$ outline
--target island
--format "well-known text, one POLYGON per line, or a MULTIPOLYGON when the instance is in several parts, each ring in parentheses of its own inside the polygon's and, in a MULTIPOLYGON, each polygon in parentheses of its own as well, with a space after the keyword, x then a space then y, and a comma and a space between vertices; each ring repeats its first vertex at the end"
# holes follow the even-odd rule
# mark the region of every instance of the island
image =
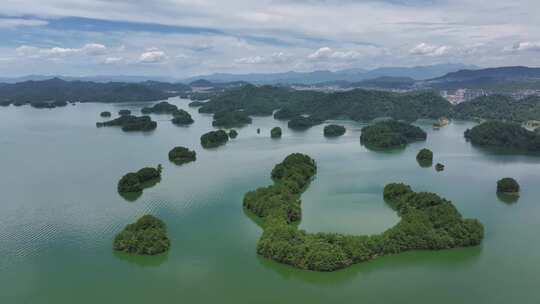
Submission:
POLYGON ((391 120, 385 120, 362 128, 361 131, 360 142, 367 147, 371 149, 384 149, 401 147, 405 147, 408 143, 426 140, 427 134, 420 128, 407 123, 391 120))
POLYGON ((178 109, 172 113, 173 115, 172 123, 176 125, 188 125, 194 123, 194 121, 191 115, 186 111, 182 109, 178 109))
POLYGON ((156 104, 151 107, 145 107, 140 110, 144 114, 172 114, 178 111, 178 107, 165 101, 156 104))
POLYGON ((207 149, 217 147, 221 145, 226 144, 229 139, 229 137, 227 133, 223 130, 219 130, 215 131, 211 131, 206 133, 201 136, 200 140, 202 147, 207 149))
POLYGON ((157 168, 147 167, 143 168, 136 172, 131 172, 124 175, 118 182, 117 189, 119 193, 129 193, 142 192, 143 189, 146 188, 146 184, 156 180, 160 180, 162 170, 162 166, 159 164, 157 168))
POLYGON ((238 132, 234 129, 231 129, 228 134, 231 139, 233 139, 237 137, 238 136, 238 132))
POLYGON ((213 120, 212 125, 216 127, 222 127, 226 128, 235 127, 240 127, 252 123, 252 119, 245 113, 241 111, 225 111, 221 112, 218 112, 213 115, 213 120))
POLYGON ((131 115, 131 111, 126 109, 123 109, 121 110, 117 113, 121 116, 126 116, 131 115))
POLYGON ((409 185, 394 183, 385 185, 383 196, 391 208, 396 211, 401 219, 397 224, 382 233, 373 235, 347 235, 336 233, 310 233, 298 229, 297 223, 302 217, 300 196, 306 190, 318 170, 315 161, 306 154, 295 153, 288 156, 272 170, 271 176, 274 183, 245 194, 243 204, 245 209, 263 220, 261 224, 263 232, 257 243, 257 253, 263 257, 298 268, 315 271, 333 271, 347 267, 353 264, 367 261, 386 255, 393 255, 412 250, 438 250, 479 245, 484 237, 484 227, 477 219, 464 219, 452 203, 434 193, 424 192, 414 192, 409 185))
POLYGON ((502 194, 519 196, 520 188, 519 184, 518 183, 515 179, 508 177, 501 179, 497 181, 497 193, 502 194))
POLYGON ((295 130, 301 130, 299 131, 305 130, 309 128, 318 124, 322 123, 322 120, 309 116, 297 116, 288 121, 288 126, 289 128, 295 130))
POLYGON ((256 132, 258 133, 256 134, 260 134, 260 128, 257 128, 256 132))
POLYGON ((424 148, 418 152, 418 153, 416 157, 418 163, 423 167, 429 167, 432 165, 433 159, 433 153, 431 150, 424 148))
POLYGON ((437 163, 435 166, 435 170, 438 172, 443 171, 445 168, 446 167, 442 164, 441 163, 437 163))
POLYGON ((206 103, 202 101, 193 101, 189 103, 188 106, 191 107, 199 107, 204 105, 206 103))
POLYGON ((465 138, 474 145, 499 148, 503 148, 520 152, 540 152, 540 135, 532 131, 529 131, 519 125, 520 124, 498 121, 488 121, 476 126, 471 129, 467 129, 464 134, 465 138))
POLYGON ((282 134, 282 131, 280 127, 274 127, 273 129, 272 127, 270 134, 271 132, 271 138, 281 138, 282 134))
POLYGON ((341 136, 346 133, 346 129, 344 126, 333 124, 331 124, 324 127, 323 133, 325 137, 337 137, 341 136))
POLYGON ((188 148, 182 146, 178 146, 169 151, 168 156, 170 161, 178 165, 181 165, 186 163, 191 162, 196 160, 196 152, 188 149, 188 148))
POLYGON ((134 131, 149 131, 153 130, 157 128, 157 123, 151 120, 150 116, 144 116, 138 117, 130 115, 124 115, 112 120, 104 122, 97 122, 96 125, 97 127, 116 126, 120 126, 124 132, 134 131))
POLYGON ((114 238, 113 245, 114 250, 137 255, 156 255, 168 251, 170 247, 170 241, 167 235, 166 225, 159 219, 151 215, 145 215, 141 217, 134 223, 128 225, 114 238))
POLYGON ((103 117, 111 117, 111 112, 107 111, 104 111, 100 113, 100 116, 103 117))

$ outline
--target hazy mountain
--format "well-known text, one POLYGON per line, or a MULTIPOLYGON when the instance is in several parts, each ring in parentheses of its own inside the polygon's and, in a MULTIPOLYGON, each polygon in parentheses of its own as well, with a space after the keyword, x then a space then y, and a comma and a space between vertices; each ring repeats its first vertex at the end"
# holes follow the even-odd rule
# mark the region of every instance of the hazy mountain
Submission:
POLYGON ((183 80, 189 82, 200 79, 204 79, 213 82, 221 82, 244 81, 256 84, 313 84, 327 82, 343 81, 356 82, 385 76, 390 77, 406 77, 418 80, 429 79, 442 76, 450 72, 454 72, 463 69, 474 69, 478 67, 460 64, 438 64, 440 65, 409 67, 387 67, 370 70, 358 68, 335 71, 330 71, 296 72, 292 71, 283 73, 265 73, 235 74, 219 73, 194 77, 183 80))
POLYGON ((177 80, 173 78, 169 77, 147 76, 112 75, 109 76, 105 75, 87 76, 75 77, 71 76, 51 75, 26 75, 28 76, 14 77, 0 77, 0 83, 16 83, 28 81, 40 81, 52 79, 57 78, 66 81, 84 81, 101 83, 110 82, 118 82, 135 83, 147 81, 170 82, 177 82, 177 80))

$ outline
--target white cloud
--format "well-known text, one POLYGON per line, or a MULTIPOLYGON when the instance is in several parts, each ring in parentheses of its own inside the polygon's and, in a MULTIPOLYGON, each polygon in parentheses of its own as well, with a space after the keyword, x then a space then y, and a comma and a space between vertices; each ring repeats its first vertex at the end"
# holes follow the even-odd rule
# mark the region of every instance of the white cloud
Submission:
POLYGON ((234 60, 234 63, 239 64, 276 64, 288 62, 293 58, 289 55, 283 52, 276 52, 268 56, 254 56, 239 58, 234 60))
POLYGON ((93 56, 102 55, 106 53, 107 52, 107 48, 105 45, 96 43, 91 43, 83 46, 80 50, 80 51, 85 53, 85 54, 93 56))
POLYGON ((109 57, 105 58, 102 62, 105 64, 115 64, 123 61, 123 58, 121 57, 109 57))
POLYGON ((153 50, 146 52, 141 54, 139 58, 139 62, 144 63, 157 63, 165 61, 168 57, 167 56, 163 51, 159 51, 153 48, 152 47, 153 50))
POLYGON ((80 54, 91 56, 96 56, 105 54, 108 51, 105 45, 94 43, 86 44, 80 48, 67 48, 61 47, 43 48, 39 48, 31 46, 25 45, 20 46, 16 49, 16 53, 21 56, 32 58, 57 58, 70 56, 80 54))
POLYGON ((432 56, 437 57, 435 56, 440 56, 448 54, 449 50, 449 46, 440 46, 432 45, 425 43, 420 43, 409 51, 410 55, 432 56))
POLYGON ((329 47, 323 47, 308 55, 307 58, 314 61, 323 60, 353 61, 365 57, 375 56, 380 54, 384 52, 384 50, 373 46, 364 46, 360 47, 356 47, 356 49, 344 50, 335 50, 329 47))
POLYGON ((521 42, 517 43, 510 48, 504 49, 507 51, 530 51, 539 52, 540 50, 540 41, 536 42, 533 42, 528 41, 524 42, 521 42))

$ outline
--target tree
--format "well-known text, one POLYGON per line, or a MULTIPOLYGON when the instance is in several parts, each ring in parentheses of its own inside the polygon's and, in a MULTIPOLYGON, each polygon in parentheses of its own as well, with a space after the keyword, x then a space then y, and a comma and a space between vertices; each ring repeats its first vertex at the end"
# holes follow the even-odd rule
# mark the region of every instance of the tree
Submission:
POLYGON ((282 131, 280 127, 275 127, 271 129, 271 138, 281 138, 282 134, 282 131))

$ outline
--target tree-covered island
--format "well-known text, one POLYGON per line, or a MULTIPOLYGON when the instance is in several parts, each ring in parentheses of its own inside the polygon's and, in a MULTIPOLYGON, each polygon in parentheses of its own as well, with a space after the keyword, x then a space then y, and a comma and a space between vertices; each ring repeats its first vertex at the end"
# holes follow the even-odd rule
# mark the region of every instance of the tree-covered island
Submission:
POLYGON ((423 167, 429 167, 432 165, 433 159, 433 153, 431 150, 424 148, 418 152, 418 153, 416 157, 417 162, 423 167))
POLYGON ((123 109, 119 111, 118 114, 118 115, 122 116, 126 116, 131 115, 131 111, 126 109, 123 109))
POLYGON ((156 104, 150 107, 145 107, 140 110, 144 114, 172 114, 177 111, 178 111, 178 107, 165 101, 157 103, 156 104))
POLYGON ((282 136, 282 129, 279 127, 275 127, 273 129, 272 127, 270 134, 272 139, 273 138, 281 138, 282 136))
POLYGON ((390 148, 403 147, 412 142, 426 140, 427 134, 420 128, 407 123, 392 120, 382 121, 369 126, 363 127, 361 130, 360 142, 368 148, 377 149, 385 149, 390 148))
POLYGON ((325 126, 323 130, 323 133, 325 137, 337 137, 341 136, 346 133, 346 128, 343 126, 334 124, 330 124, 330 125, 325 126))
POLYGON ((168 156, 170 161, 178 165, 179 165, 194 161, 196 160, 196 152, 188 149, 188 148, 180 146, 178 146, 169 151, 168 156))
POLYGON ((120 126, 124 132, 134 131, 149 131, 153 130, 157 128, 157 122, 153 121, 149 116, 141 116, 139 117, 131 115, 124 115, 110 121, 102 122, 97 122, 96 125, 97 127, 116 126, 120 126))
POLYGON ((178 109, 171 114, 173 114, 172 123, 176 125, 188 125, 194 123, 194 121, 191 115, 186 111, 182 109, 178 109))
POLYGON ((136 172, 131 172, 124 175, 118 182, 117 189, 119 193, 128 193, 141 192, 145 187, 147 182, 151 182, 155 180, 159 180, 161 176, 162 168, 159 164, 157 168, 147 167, 143 168, 136 172))
POLYGON ((528 152, 540 152, 540 135, 534 132, 525 129, 518 124, 498 121, 488 121, 476 126, 471 129, 467 129, 464 134, 465 138, 474 145, 490 147, 503 148, 519 151, 528 152))
POLYGON ((223 112, 218 112, 213 115, 213 120, 212 125, 216 127, 225 127, 223 128, 240 127, 252 123, 252 119, 247 114, 242 111, 221 111, 223 112))
POLYGON ((111 112, 107 111, 104 111, 100 113, 100 116, 103 117, 111 117, 111 112))
POLYGON ((515 179, 508 177, 501 179, 497 181, 497 193, 501 194, 514 195, 519 195, 520 189, 520 187, 518 183, 515 179))
POLYGON ((225 130, 217 130, 215 131, 211 131, 206 133, 201 136, 200 141, 203 148, 212 148, 217 147, 226 143, 229 139, 229 137, 225 130))
POLYGON ((231 129, 228 134, 230 139, 234 139, 238 136, 238 132, 234 129, 231 129))
POLYGON ((166 225, 159 219, 151 215, 144 215, 134 223, 128 225, 118 234, 116 236, 113 243, 114 250, 137 255, 154 255, 166 252, 170 247, 170 241, 167 235, 166 225))
POLYGON ((464 219, 451 202, 433 193, 415 192, 408 186, 403 184, 388 184, 384 189, 384 198, 392 208, 397 212, 401 219, 395 226, 380 234, 372 235, 349 235, 333 233, 308 233, 300 229, 293 223, 301 219, 301 205, 300 196, 306 189, 317 171, 316 162, 308 156, 296 153, 287 156, 283 162, 275 166, 271 175, 274 183, 267 187, 263 187, 251 192, 246 193, 243 204, 246 209, 263 219, 263 233, 257 244, 257 253, 266 258, 298 268, 316 271, 332 271, 347 267, 353 264, 370 260, 380 256, 392 255, 411 250, 437 250, 480 245, 484 235, 483 225, 476 219, 464 219))

